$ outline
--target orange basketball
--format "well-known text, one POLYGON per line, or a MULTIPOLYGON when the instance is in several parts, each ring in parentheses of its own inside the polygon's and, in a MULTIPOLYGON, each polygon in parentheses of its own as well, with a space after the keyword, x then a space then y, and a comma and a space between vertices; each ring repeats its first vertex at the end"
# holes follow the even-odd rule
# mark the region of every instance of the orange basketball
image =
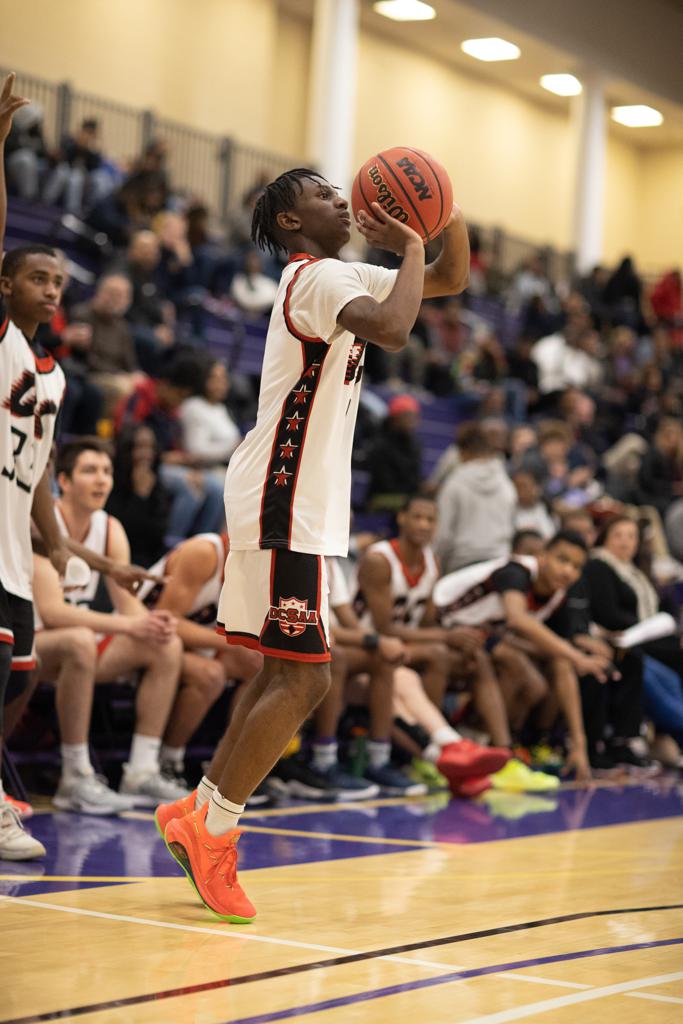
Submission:
POLYGON ((411 147, 394 147, 377 154, 366 161, 358 172, 352 187, 351 201, 354 215, 363 210, 372 215, 370 204, 375 200, 390 216, 412 227, 426 243, 436 237, 443 229, 452 211, 453 199, 452 186, 445 168, 429 154, 411 147))

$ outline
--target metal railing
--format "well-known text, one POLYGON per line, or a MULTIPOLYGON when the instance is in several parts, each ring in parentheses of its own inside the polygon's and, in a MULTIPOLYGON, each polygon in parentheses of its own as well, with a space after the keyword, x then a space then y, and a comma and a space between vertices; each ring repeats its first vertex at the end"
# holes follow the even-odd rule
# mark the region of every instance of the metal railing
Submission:
MULTIPOLYGON (((153 111, 138 109, 74 90, 68 82, 56 83, 18 72, 16 90, 42 106, 44 114, 44 135, 47 145, 54 148, 65 134, 75 131, 84 118, 93 117, 99 122, 103 151, 125 168, 140 154, 146 144, 154 137, 162 137, 169 145, 168 166, 174 188, 196 197, 205 203, 220 223, 227 224, 230 211, 239 207, 245 195, 260 180, 271 180, 287 168, 302 162, 302 157, 283 156, 243 144, 232 138, 202 131, 156 115, 153 111)), ((513 274, 524 260, 540 253, 553 280, 566 279, 572 277, 573 255, 521 239, 495 228, 479 228, 481 239, 499 271, 506 276, 513 274)), ((7 74, 7 69, 0 68, 0 75, 7 74)))

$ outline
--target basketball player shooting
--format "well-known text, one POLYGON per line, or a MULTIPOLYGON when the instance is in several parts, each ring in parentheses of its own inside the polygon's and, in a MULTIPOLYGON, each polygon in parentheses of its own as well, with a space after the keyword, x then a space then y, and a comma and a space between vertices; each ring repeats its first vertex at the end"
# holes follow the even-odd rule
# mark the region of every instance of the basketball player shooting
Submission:
POLYGON ((240 644, 264 654, 264 670, 247 686, 209 769, 194 795, 158 809, 157 819, 166 821, 165 841, 207 908, 226 921, 250 922, 257 912, 237 881, 237 825, 247 798, 273 767, 300 726, 324 696, 330 684, 326 555, 346 557, 349 537, 352 444, 366 341, 393 353, 404 349, 423 298, 456 294, 467 286, 470 249, 462 213, 454 206, 445 227, 441 255, 426 267, 423 241, 412 228, 389 217, 377 203, 357 216, 357 228, 370 244, 402 255, 399 271, 340 260, 339 252, 349 242, 351 222, 347 201, 316 171, 300 168, 286 172, 266 187, 255 207, 251 237, 261 249, 288 254, 268 330, 256 424, 232 457, 226 479, 226 515, 231 543, 218 617, 228 644, 240 644))

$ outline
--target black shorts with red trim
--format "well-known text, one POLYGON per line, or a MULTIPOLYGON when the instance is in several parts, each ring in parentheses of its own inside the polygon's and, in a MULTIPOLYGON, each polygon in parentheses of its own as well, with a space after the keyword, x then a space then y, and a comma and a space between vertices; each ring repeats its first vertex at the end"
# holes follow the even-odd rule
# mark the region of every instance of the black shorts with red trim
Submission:
POLYGON ((35 668, 36 662, 34 648, 34 615, 32 602, 7 592, 0 582, 0 643, 9 644, 12 648, 12 671, 29 671, 35 668))
POLYGON ((284 549, 269 549, 252 551, 230 551, 226 565, 225 578, 218 611, 218 632, 224 635, 228 644, 245 646, 272 657, 304 662, 323 663, 330 661, 327 567, 323 556, 294 552, 284 549))

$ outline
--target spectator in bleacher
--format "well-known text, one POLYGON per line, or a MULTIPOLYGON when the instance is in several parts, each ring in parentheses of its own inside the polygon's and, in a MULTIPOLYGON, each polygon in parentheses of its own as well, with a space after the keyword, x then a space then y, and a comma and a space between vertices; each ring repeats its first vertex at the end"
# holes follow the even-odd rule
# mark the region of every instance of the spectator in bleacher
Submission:
MULTIPOLYGON (((85 586, 63 591, 57 573, 46 557, 34 556, 34 586, 36 611, 43 627, 38 634, 44 678, 52 681, 59 676, 64 714, 60 722, 63 733, 65 766, 73 769, 57 794, 67 808, 97 813, 98 803, 108 797, 108 790, 97 783, 89 758, 87 743, 93 685, 142 672, 136 696, 136 721, 129 759, 124 767, 120 793, 132 797, 135 806, 154 807, 159 801, 182 798, 188 792, 161 775, 159 757, 161 738, 173 705, 180 675, 182 648, 173 616, 163 611, 147 611, 139 600, 107 577, 105 582, 115 612, 101 613, 93 610, 100 574, 94 572, 85 586), (81 655, 88 658, 87 672, 81 672, 78 686, 63 671, 63 661, 72 658, 73 629, 77 629, 81 655), (85 630, 93 634, 90 646, 85 640, 85 630)), ((128 565, 131 551, 122 525, 103 510, 112 487, 112 464, 109 454, 95 438, 65 445, 58 454, 56 470, 60 496, 54 507, 60 531, 66 537, 84 539, 87 546, 101 556, 107 556, 128 565)))
POLYGON ((650 300, 653 312, 661 323, 668 326, 680 328, 683 324, 683 291, 681 281, 681 272, 676 268, 662 275, 656 283, 650 296, 650 300))
POLYGON ((640 467, 638 478, 638 496, 640 504, 654 506, 663 518, 674 500, 683 497, 683 426, 679 419, 665 416, 661 419, 650 449, 644 454, 640 467))
POLYGON ((584 299, 576 293, 571 293, 565 304, 565 323, 562 328, 536 342, 531 354, 539 373, 539 390, 547 405, 551 403, 557 392, 561 392, 570 386, 585 388, 599 383, 602 378, 602 367, 596 351, 597 341, 592 325, 588 307, 584 299))
POLYGON ((590 307, 594 328, 600 330, 609 323, 608 309, 605 304, 604 295, 605 287, 609 278, 609 271, 601 265, 596 265, 587 276, 581 279, 578 285, 578 290, 590 307))
POLYGON ((666 515, 666 534, 668 543, 672 556, 680 562, 683 562, 683 499, 679 499, 670 506, 666 515))
POLYGON ((532 411, 536 407, 539 396, 539 375, 538 368, 532 357, 533 340, 530 336, 521 335, 507 353, 508 371, 509 377, 522 383, 526 389, 526 396, 527 410, 532 411))
POLYGON ((209 209, 201 203, 195 203, 186 210, 187 232, 187 239, 191 249, 193 258, 192 277, 193 285, 216 297, 227 295, 234 272, 233 260, 224 243, 212 235, 209 225, 209 209))
POLYGON ((140 368, 151 375, 155 374, 160 354, 175 343, 174 329, 175 313, 173 305, 164 294, 164 275, 161 266, 161 246, 157 236, 152 230, 141 230, 133 234, 127 248, 125 257, 117 263, 117 269, 130 280, 132 289, 131 301, 125 316, 134 339, 137 358, 140 368))
POLYGON ((5 156, 9 191, 27 200, 34 200, 38 198, 42 181, 49 168, 52 159, 43 137, 44 110, 38 103, 29 103, 14 113, 12 128, 5 144, 5 156))
POLYGON ((609 320, 613 325, 626 325, 639 332, 644 325, 642 310, 642 283, 635 269, 632 257, 626 256, 610 276, 604 288, 603 299, 608 312, 609 320))
POLYGON ((90 378, 102 391, 105 397, 105 415, 110 416, 119 400, 130 394, 136 383, 139 368, 134 341, 126 316, 132 300, 132 288, 129 279, 121 274, 109 274, 100 279, 92 299, 73 308, 71 312, 71 322, 89 326, 91 335, 84 332, 71 341, 71 352, 87 369, 90 378))
POLYGON ((163 176, 155 172, 142 171, 128 177, 120 188, 101 199, 87 214, 86 221, 95 231, 104 232, 113 246, 117 248, 123 248, 127 245, 132 234, 138 230, 151 228, 153 219, 166 205, 168 198, 167 184, 163 176))
POLYGON ((228 395, 230 384, 227 368, 223 362, 217 360, 209 366, 204 383, 203 393, 186 399, 180 408, 179 414, 182 430, 184 450, 191 456, 197 458, 205 469, 216 469, 223 481, 225 468, 242 437, 240 430, 231 417, 225 403, 228 395))
POLYGON ((422 450, 417 435, 420 411, 419 403, 414 397, 405 394, 395 396, 389 403, 388 414, 368 452, 367 465, 370 475, 367 496, 368 512, 395 512, 403 506, 407 497, 418 492, 422 478, 422 450))
POLYGON ((506 556, 509 552, 511 539, 514 531, 514 518, 517 501, 516 491, 506 472, 503 460, 493 447, 479 424, 471 423, 463 426, 457 436, 461 462, 448 477, 438 496, 438 528, 436 548, 443 573, 449 573, 473 563, 506 556))
POLYGON ((243 263, 243 269, 235 274, 231 284, 230 295, 233 300, 242 311, 248 314, 260 316, 265 316, 270 314, 278 288, 277 283, 263 272, 263 264, 261 256, 257 250, 250 250, 245 253, 243 263))
POLYGON ((554 299, 552 286, 545 269, 540 255, 536 254, 528 259, 517 272, 508 291, 508 299, 511 309, 517 312, 522 311, 532 299, 541 297, 547 305, 552 306, 554 299))
POLYGON ((83 120, 76 134, 66 136, 62 139, 59 150, 55 155, 56 165, 51 171, 46 181, 43 193, 43 201, 50 205, 61 204, 68 213, 81 216, 85 208, 95 204, 110 190, 110 175, 101 173, 102 157, 99 147, 99 125, 97 120, 90 118, 83 120))
POLYGON ((179 413, 181 405, 186 399, 203 392, 207 364, 195 352, 182 351, 175 354, 161 367, 158 379, 146 379, 140 382, 129 397, 118 409, 117 424, 146 424, 154 433, 162 453, 160 472, 161 481, 174 499, 168 526, 168 542, 171 546, 194 533, 205 532, 221 532, 224 526, 223 484, 212 473, 201 468, 202 458, 190 454, 183 449, 182 427, 179 413))
POLYGON ((514 470, 519 467, 527 452, 531 451, 536 448, 538 441, 537 433, 534 427, 528 423, 513 427, 509 435, 509 450, 510 468, 514 470))
POLYGON ((519 469, 511 475, 517 494, 517 504, 514 516, 514 531, 536 531, 545 540, 549 539, 556 531, 555 523, 546 504, 542 499, 542 493, 537 479, 531 471, 519 469))
POLYGON ((147 568, 159 560, 167 550, 163 539, 167 535, 172 499, 160 479, 161 452, 154 432, 147 425, 127 425, 117 432, 113 463, 114 471, 113 487, 107 503, 107 511, 120 520, 129 540, 132 561, 147 568))

